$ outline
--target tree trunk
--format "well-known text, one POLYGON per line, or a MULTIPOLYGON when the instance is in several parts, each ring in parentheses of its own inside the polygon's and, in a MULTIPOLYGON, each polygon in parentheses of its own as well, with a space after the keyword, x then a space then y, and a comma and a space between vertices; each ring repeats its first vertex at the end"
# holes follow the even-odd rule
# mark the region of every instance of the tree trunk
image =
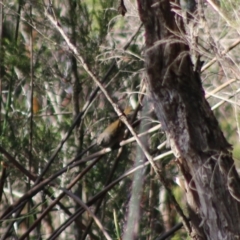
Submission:
POLYGON ((192 232, 191 237, 195 239, 209 239, 213 240, 226 239, 240 239, 240 203, 239 205, 240 180, 235 168, 231 153, 231 147, 224 137, 220 129, 217 121, 205 97, 198 71, 194 71, 189 54, 189 49, 186 42, 184 42, 184 33, 182 21, 171 9, 169 0, 138 0, 139 15, 145 27, 146 49, 146 57, 147 85, 159 120, 170 141, 171 147, 177 159, 177 162, 185 178, 190 220, 191 220, 192 232))

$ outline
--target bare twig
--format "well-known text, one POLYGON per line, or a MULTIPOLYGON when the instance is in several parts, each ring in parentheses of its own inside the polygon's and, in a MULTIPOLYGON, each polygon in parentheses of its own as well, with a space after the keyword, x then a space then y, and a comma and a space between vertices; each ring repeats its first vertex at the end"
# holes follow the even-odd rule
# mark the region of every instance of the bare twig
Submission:
POLYGON ((215 94, 223 89, 232 83, 238 80, 236 79, 231 79, 229 80, 216 88, 210 92, 207 93, 205 97, 208 98, 214 94, 215 94))
MULTIPOLYGON (((234 48, 238 45, 239 45, 240 41, 240 39, 237 40, 227 48, 221 53, 221 56, 225 55, 234 48)), ((207 69, 217 61, 217 57, 215 57, 205 65, 202 67, 201 72, 203 72, 207 69)))
POLYGON ((0 151, 8 160, 11 164, 12 164, 26 176, 31 180, 34 181, 36 180, 36 176, 33 175, 26 169, 16 160, 15 159, 15 158, 2 147, 0 145, 0 151))
MULTIPOLYGON (((123 148, 120 148, 118 152, 117 157, 116 157, 112 168, 109 175, 108 176, 107 181, 106 179, 105 187, 109 184, 111 183, 115 170, 116 171, 120 158, 121 160, 120 156, 121 158, 123 148)), ((106 194, 102 195, 98 202, 97 202, 94 213, 95 215, 97 214, 99 210, 103 200, 105 196, 105 195, 106 194)), ((91 219, 88 224, 87 228, 82 236, 81 240, 84 240, 89 232, 92 224, 93 223, 93 219, 91 219)))
POLYGON ((75 195, 66 189, 62 189, 65 194, 66 194, 72 198, 82 207, 89 213, 94 220, 97 225, 100 229, 106 238, 106 239, 111 240, 112 240, 112 239, 104 228, 100 221, 96 216, 84 202, 82 202, 80 198, 79 198, 75 195))

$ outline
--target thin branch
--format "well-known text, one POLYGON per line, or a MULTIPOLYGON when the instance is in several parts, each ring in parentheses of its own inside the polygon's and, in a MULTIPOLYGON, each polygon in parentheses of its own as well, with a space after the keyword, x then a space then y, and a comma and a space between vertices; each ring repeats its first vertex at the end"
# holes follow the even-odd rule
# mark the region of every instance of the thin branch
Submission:
MULTIPOLYGON (((33 145, 33 119, 34 107, 33 103, 34 85, 34 75, 33 56, 33 32, 31 27, 30 29, 30 80, 31 78, 30 89, 30 111, 29 136, 29 160, 28 167, 30 172, 32 168, 33 157, 32 155, 33 145)), ((32 7, 30 3, 29 8, 30 22, 32 22, 32 7)), ((31 181, 32 180, 28 179, 27 187, 28 191, 31 187, 31 181)), ((27 217, 26 222, 27 227, 29 227, 30 223, 30 221, 29 217, 27 217)), ((30 211, 30 204, 31 203, 27 204, 27 208, 28 214, 30 211)), ((29 235, 27 239, 29 240, 29 235)))
POLYGON ((65 189, 62 189, 65 194, 66 194, 72 198, 85 210, 89 213, 94 220, 97 225, 100 229, 106 238, 106 239, 111 240, 112 240, 112 239, 104 228, 100 221, 96 216, 84 202, 82 202, 80 198, 79 198, 75 195, 69 191, 65 189))
POLYGON ((1 166, 2 170, 1 170, 0 185, 0 202, 2 202, 2 195, 4 191, 4 186, 7 176, 7 164, 6 164, 3 162, 1 162, 1 166))
POLYGON ((215 94, 223 89, 232 83, 238 80, 236 79, 231 79, 229 80, 216 88, 210 92, 207 92, 206 96, 204 97, 208 98, 214 94, 215 94))
MULTIPOLYGON (((121 158, 123 148, 121 147, 118 152, 117 157, 116 157, 112 168, 107 178, 106 182, 104 186, 105 187, 109 184, 111 183, 113 176, 117 168, 118 164, 121 159, 120 156, 121 158)), ((99 210, 103 200, 106 194, 103 194, 97 203, 95 209, 94 213, 95 215, 97 214, 99 210)), ((85 240, 86 237, 90 230, 91 226, 93 222, 93 219, 91 219, 88 224, 87 228, 81 238, 81 240, 85 240)))
POLYGON ((156 239, 157 240, 163 240, 167 239, 171 236, 177 231, 181 229, 183 226, 183 224, 181 223, 179 223, 177 224, 167 232, 165 233, 161 236, 156 239))
MULTIPOLYGON (((221 54, 221 56, 224 56, 225 55, 234 48, 238 45, 240 44, 240 39, 237 40, 223 51, 221 54)), ((205 65, 202 67, 201 72, 203 72, 207 69, 217 61, 217 57, 215 57, 205 65)))
POLYGON ((233 24, 233 21, 227 17, 227 16, 215 2, 211 0, 207 0, 207 1, 212 7, 221 17, 221 18, 225 20, 227 24, 237 31, 239 34, 239 28, 235 27, 239 25, 233 24))
POLYGON ((0 147, 0 151, 8 160, 11 164, 12 164, 29 179, 33 181, 37 180, 36 179, 36 176, 33 175, 19 163, 16 159, 1 146, 0 147))

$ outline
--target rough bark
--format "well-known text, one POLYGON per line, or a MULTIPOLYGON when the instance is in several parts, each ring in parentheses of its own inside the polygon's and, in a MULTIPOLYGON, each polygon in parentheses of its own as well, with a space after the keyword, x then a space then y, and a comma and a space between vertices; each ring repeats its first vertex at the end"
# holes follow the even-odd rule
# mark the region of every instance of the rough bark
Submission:
POLYGON ((240 239, 240 205, 238 201, 240 182, 239 177, 236 171, 232 157, 230 144, 226 141, 215 117, 208 103, 205 98, 199 73, 193 69, 193 65, 189 56, 189 50, 187 45, 180 36, 183 32, 182 21, 171 10, 170 4, 168 0, 138 0, 139 15, 145 27, 146 49, 146 58, 147 84, 155 109, 157 115, 168 137, 180 168, 186 180, 186 187, 192 227, 192 238, 197 239, 209 239, 213 240, 226 239, 240 239))

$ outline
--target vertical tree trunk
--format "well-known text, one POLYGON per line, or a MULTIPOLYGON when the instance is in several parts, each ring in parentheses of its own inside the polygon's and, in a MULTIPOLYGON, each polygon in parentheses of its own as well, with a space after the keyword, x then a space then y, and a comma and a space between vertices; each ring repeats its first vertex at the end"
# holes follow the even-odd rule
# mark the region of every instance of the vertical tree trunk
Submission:
POLYGON ((230 145, 224 137, 205 97, 200 78, 198 72, 193 70, 193 65, 190 60, 188 47, 186 42, 184 42, 184 32, 181 19, 171 11, 169 0, 138 0, 139 15, 145 27, 146 47, 146 69, 148 77, 148 88, 153 101, 156 113, 170 141, 171 146, 177 159, 177 162, 186 180, 186 187, 188 202, 190 210, 190 217, 193 231, 192 238, 197 239, 209 239, 213 240, 226 239, 240 239, 240 213, 239 194, 240 183, 238 175, 235 169, 230 150, 230 145))

